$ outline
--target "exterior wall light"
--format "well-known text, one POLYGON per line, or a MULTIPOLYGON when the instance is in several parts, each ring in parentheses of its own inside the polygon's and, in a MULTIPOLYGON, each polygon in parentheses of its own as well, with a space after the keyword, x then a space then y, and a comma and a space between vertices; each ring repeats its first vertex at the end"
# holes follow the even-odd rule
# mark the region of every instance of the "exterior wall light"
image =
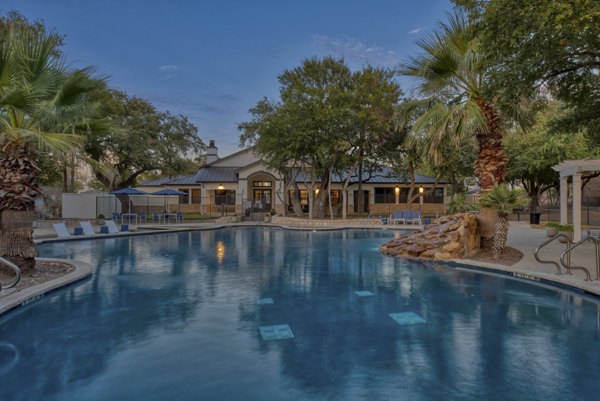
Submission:
POLYGON ((223 190, 224 188, 223 184, 219 184, 217 188, 219 190, 223 190))

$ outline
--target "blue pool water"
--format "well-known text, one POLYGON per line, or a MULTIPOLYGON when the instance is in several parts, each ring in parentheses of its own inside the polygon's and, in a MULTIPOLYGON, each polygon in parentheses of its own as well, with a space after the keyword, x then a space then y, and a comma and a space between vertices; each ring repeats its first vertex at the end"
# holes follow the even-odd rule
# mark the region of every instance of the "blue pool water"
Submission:
POLYGON ((94 265, 93 278, 48 296, 0 319, 0 401, 71 400, 542 400, 589 400, 599 398, 600 338, 599 305, 592 300, 570 293, 504 278, 429 264, 415 263, 380 255, 377 247, 394 235, 389 232, 362 231, 306 232, 264 228, 240 228, 49 244, 41 246, 42 256, 79 259, 94 265))

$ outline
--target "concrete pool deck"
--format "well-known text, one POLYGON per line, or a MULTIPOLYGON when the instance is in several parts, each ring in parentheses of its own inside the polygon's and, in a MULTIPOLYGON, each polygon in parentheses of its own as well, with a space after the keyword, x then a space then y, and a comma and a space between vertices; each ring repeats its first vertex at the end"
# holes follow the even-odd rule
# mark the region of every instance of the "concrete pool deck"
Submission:
MULTIPOLYGON (((566 269, 560 268, 563 274, 557 275, 555 265, 537 263, 534 257, 535 248, 548 239, 545 229, 532 227, 526 222, 510 222, 508 245, 523 252, 523 258, 512 266, 504 266, 497 264, 463 259, 450 261, 456 268, 473 268, 483 271, 506 274, 516 278, 539 282, 549 282, 568 287, 574 290, 578 289, 600 297, 600 281, 596 280, 596 262, 595 249, 592 243, 584 243, 574 251, 571 260, 571 266, 585 266, 589 270, 593 280, 585 282, 585 274, 579 270, 574 270, 572 274, 564 274, 566 269)), ((378 229, 389 230, 410 228, 414 229, 419 227, 394 226, 377 224, 365 226, 355 224, 317 225, 288 226, 259 222, 247 222, 223 224, 213 222, 207 223, 185 223, 160 225, 144 224, 131 233, 121 233, 114 235, 97 235, 92 237, 78 236, 58 239, 52 228, 39 228, 35 230, 34 237, 38 243, 96 238, 98 239, 111 237, 194 230, 210 230, 233 226, 267 226, 303 230, 325 230, 355 228, 378 229)), ((75 277, 71 274, 12 294, 0 296, 0 315, 13 308, 27 303, 61 287, 82 279, 91 273, 91 267, 83 265, 75 277)), ((554 241, 542 250, 540 257, 545 260, 553 260, 558 262, 560 255, 566 248, 566 244, 554 241)), ((76 265, 80 263, 76 261, 65 261, 76 265)))

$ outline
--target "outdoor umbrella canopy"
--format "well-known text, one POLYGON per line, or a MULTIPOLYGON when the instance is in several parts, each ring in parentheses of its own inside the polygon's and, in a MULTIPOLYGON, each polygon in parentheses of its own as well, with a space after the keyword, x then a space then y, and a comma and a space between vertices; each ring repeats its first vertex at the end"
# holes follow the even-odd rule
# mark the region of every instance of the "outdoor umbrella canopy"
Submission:
POLYGON ((159 191, 151 193, 151 195, 157 195, 164 196, 165 204, 165 211, 167 211, 167 200, 168 196, 173 196, 188 195, 188 194, 183 192, 171 189, 164 189, 159 191))
POLYGON ((128 196, 137 195, 149 195, 149 193, 148 193, 134 188, 128 187, 130 188, 126 188, 120 189, 116 191, 110 192, 110 194, 117 195, 124 195, 128 196))
POLYGON ((171 189, 166 189, 151 193, 151 195, 160 195, 164 196, 177 195, 187 195, 187 193, 186 193, 171 189))
POLYGON ((117 195, 117 196, 123 205, 123 201, 121 197, 126 197, 127 211, 127 213, 130 213, 129 198, 129 196, 139 196, 143 195, 145 196, 149 195, 148 193, 134 188, 128 187, 130 188, 124 188, 111 192, 109 193, 113 195, 117 195))

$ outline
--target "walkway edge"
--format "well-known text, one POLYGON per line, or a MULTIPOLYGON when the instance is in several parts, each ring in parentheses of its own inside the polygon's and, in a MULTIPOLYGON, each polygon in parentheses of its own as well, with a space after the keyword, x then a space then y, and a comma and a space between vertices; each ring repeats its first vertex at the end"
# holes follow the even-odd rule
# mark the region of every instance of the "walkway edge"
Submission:
POLYGON ((75 270, 63 276, 25 289, 21 291, 15 292, 0 298, 0 317, 12 310, 26 305, 44 297, 45 295, 89 277, 92 273, 92 266, 87 263, 73 260, 61 259, 39 258, 38 261, 61 262, 73 266, 75 270))
POLYGON ((534 283, 547 285, 564 289, 577 293, 584 293, 596 297, 600 297, 600 289, 595 281, 585 282, 581 282, 574 280, 572 275, 564 274, 553 274, 528 270, 521 268, 513 268, 510 266, 502 266, 491 263, 462 259, 454 259, 446 262, 453 267, 497 274, 534 283))

